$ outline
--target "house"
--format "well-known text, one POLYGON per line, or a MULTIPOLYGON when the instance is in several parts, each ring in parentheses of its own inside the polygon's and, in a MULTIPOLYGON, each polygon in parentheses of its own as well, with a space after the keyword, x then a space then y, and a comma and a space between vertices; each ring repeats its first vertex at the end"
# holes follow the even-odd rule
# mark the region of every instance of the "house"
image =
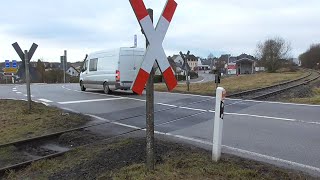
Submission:
POLYGON ((78 77, 80 73, 77 69, 72 66, 70 66, 66 71, 66 73, 70 75, 71 76, 78 77))
MULTIPOLYGON (((187 58, 187 63, 190 68, 190 70, 194 71, 197 70, 199 58, 192 54, 190 54, 187 58)), ((184 63, 184 61, 180 55, 175 55, 172 57, 175 63, 178 64, 183 65, 184 63)))
POLYGON ((171 59, 169 55, 169 60, 170 58, 173 62, 175 66, 175 74, 178 75, 186 75, 186 71, 188 70, 189 72, 191 69, 189 65, 189 63, 185 64, 184 61, 180 55, 174 55, 173 57, 172 55, 171 59))
MULTIPOLYGON (((174 61, 172 57, 168 56, 170 57, 167 58, 170 65, 175 75, 176 74, 178 73, 176 72, 180 73, 180 68, 178 72, 177 69, 178 68, 179 68, 174 61)), ((162 74, 159 68, 157 67, 155 71, 155 75, 162 75, 162 74)))
POLYGON ((256 69, 255 70, 256 62, 256 58, 253 57, 253 56, 246 54, 242 54, 236 57, 233 57, 229 55, 227 62, 227 70, 228 74, 232 75, 239 74, 251 74, 255 73, 256 69))
POLYGON ((202 63, 201 59, 199 62, 198 60, 197 71, 204 71, 209 70, 214 68, 209 67, 211 66, 209 65, 202 64, 202 63))

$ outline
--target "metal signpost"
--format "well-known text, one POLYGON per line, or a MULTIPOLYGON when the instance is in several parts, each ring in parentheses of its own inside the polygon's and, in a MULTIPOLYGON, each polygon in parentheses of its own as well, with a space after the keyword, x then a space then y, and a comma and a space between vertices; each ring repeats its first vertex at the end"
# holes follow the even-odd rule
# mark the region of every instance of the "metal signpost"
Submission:
POLYGON ((66 83, 66 77, 67 63, 67 50, 64 50, 64 55, 62 56, 60 56, 60 61, 62 66, 63 74, 63 83, 66 83))
POLYGON ((186 69, 186 79, 187 87, 187 91, 190 91, 190 83, 189 68, 190 68, 188 64, 189 54, 190 56, 190 51, 188 51, 185 57, 181 51, 180 54, 180 55, 184 61, 183 68, 185 71, 186 69))
POLYGON ((63 83, 65 83, 65 65, 64 60, 65 62, 65 57, 64 56, 60 56, 60 60, 62 65, 63 75, 63 83))
POLYGON ((30 113, 31 109, 31 98, 30 81, 29 64, 29 63, 32 58, 38 46, 37 44, 33 43, 29 51, 29 52, 26 50, 23 52, 17 42, 11 45, 13 46, 13 47, 21 59, 25 64, 26 81, 27 89, 28 106, 28 110, 30 113))
POLYGON ((219 71, 216 71, 215 76, 215 78, 216 90, 221 82, 221 78, 219 74, 219 71))
POLYGON ((222 133, 223 127, 224 109, 224 101, 226 94, 226 92, 224 88, 220 87, 218 87, 216 91, 216 101, 215 112, 214 125, 213 138, 212 155, 212 159, 216 162, 220 160, 221 155, 221 151, 222 133))
POLYGON ((154 103, 153 85, 154 77, 154 70, 153 66, 156 61, 162 73, 168 89, 170 91, 174 89, 177 85, 177 81, 175 77, 172 69, 167 59, 167 57, 162 46, 162 44, 177 6, 177 3, 173 0, 168 0, 163 12, 157 24, 156 28, 154 28, 153 23, 153 12, 151 9, 147 10, 143 1, 144 0, 129 0, 145 36, 148 44, 147 48, 142 65, 133 84, 132 89, 135 93, 141 95, 147 82, 146 93, 146 118, 147 124, 146 128, 147 134, 147 170, 154 170, 154 103))

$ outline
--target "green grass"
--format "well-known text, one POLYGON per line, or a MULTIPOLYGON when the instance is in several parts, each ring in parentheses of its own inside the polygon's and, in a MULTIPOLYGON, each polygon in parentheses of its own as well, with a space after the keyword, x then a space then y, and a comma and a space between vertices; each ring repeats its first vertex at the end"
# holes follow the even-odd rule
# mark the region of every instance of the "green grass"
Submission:
MULTIPOLYGON (((228 94, 241 91, 253 89, 273 85, 278 83, 295 79, 307 75, 307 72, 298 71, 297 72, 277 73, 261 73, 250 75, 233 76, 221 79, 221 83, 220 86, 225 88, 228 94)), ((215 86, 214 82, 208 82, 206 83, 196 83, 190 85, 190 92, 187 92, 187 86, 184 84, 179 84, 172 92, 187 93, 203 95, 214 95, 215 86)), ((162 84, 155 84, 155 91, 167 91, 166 85, 162 84)))
POLYGON ((303 98, 293 98, 288 100, 288 102, 295 103, 305 104, 309 104, 320 105, 320 87, 318 88, 314 88, 313 91, 313 95, 311 97, 303 98))
POLYGON ((62 110, 55 108, 46 106, 42 104, 36 103, 32 103, 32 109, 30 113, 26 110, 27 102, 23 101, 7 100, 0 100, 0 144, 16 141, 33 137, 61 131, 80 126, 86 123, 88 121, 83 116, 75 114, 64 114, 62 110))

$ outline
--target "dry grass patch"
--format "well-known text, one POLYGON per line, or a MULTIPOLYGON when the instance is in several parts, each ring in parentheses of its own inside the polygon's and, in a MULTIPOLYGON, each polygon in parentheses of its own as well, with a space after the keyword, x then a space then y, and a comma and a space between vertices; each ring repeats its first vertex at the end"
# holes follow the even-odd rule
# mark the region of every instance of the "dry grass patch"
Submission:
POLYGON ((64 155, 64 156, 37 162, 22 170, 17 172, 9 172, 6 178, 11 180, 20 179, 97 179, 101 180, 108 179, 150 179, 163 180, 172 179, 256 179, 298 179, 316 179, 297 171, 287 170, 274 166, 245 159, 230 155, 223 154, 221 161, 217 164, 211 160, 211 153, 207 151, 193 147, 190 147, 179 144, 162 141, 156 141, 156 168, 154 172, 148 172, 145 167, 146 146, 145 139, 120 139, 112 142, 108 142, 98 143, 94 145, 79 148, 64 155))
POLYGON ((320 105, 320 87, 318 88, 314 88, 313 91, 313 95, 309 97, 303 98, 293 98, 288 100, 288 102, 295 103, 305 104, 309 104, 320 105))
MULTIPOLYGON (((248 75, 234 76, 222 79, 220 86, 225 88, 229 94, 231 93, 263 87, 272 85, 291 80, 297 79, 308 74, 306 72, 298 71, 299 72, 276 73, 260 73, 252 75, 248 75)), ((181 85, 180 84, 175 88, 173 92, 186 93, 205 95, 214 95, 215 86, 214 82, 210 82, 206 83, 199 83, 190 85, 190 92, 187 92, 187 87, 185 84, 181 85)), ((155 91, 167 91, 166 85, 162 84, 155 84, 155 91)))
POLYGON ((80 115, 70 113, 63 113, 63 111, 57 108, 52 107, 48 107, 42 104, 38 103, 32 103, 32 109, 30 114, 26 109, 27 107, 27 102, 23 101, 9 100, 0 100, 0 144, 6 143, 48 134, 61 131, 80 126, 86 123, 88 120, 84 117, 80 115))

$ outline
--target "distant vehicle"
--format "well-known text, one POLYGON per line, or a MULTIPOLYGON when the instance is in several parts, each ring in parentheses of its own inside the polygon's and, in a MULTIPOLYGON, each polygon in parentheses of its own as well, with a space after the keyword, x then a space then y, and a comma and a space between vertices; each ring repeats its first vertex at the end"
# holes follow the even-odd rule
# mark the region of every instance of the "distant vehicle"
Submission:
POLYGON ((110 94, 115 90, 130 90, 132 84, 139 70, 142 63, 145 50, 141 48, 126 48, 122 47, 115 50, 94 52, 94 53, 89 54, 85 61, 82 69, 80 75, 80 87, 83 92, 88 88, 99 89, 103 89, 106 94, 110 94))

